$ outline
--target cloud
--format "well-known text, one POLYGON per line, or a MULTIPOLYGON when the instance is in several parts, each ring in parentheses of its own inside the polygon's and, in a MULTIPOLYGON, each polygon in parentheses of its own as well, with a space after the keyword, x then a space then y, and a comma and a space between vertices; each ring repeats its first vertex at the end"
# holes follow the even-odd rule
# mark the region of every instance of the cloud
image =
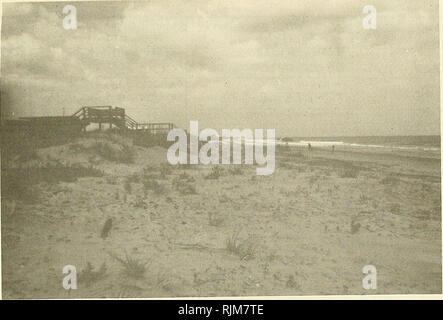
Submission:
POLYGON ((20 18, 24 16, 28 16, 32 11, 33 7, 31 3, 16 3, 12 5, 8 4, 4 4, 3 11, 3 17, 18 17, 20 18))
POLYGON ((322 1, 295 2, 291 0, 274 1, 177 1, 76 3, 79 23, 77 30, 63 30, 63 3, 5 4, 2 32, 2 88, 7 88, 13 108, 21 115, 60 114, 60 105, 73 112, 82 105, 105 104, 126 107, 130 115, 142 121, 172 121, 183 127, 196 118, 205 127, 275 127, 288 135, 369 134, 382 133, 384 119, 390 119, 399 134, 410 133, 411 129, 435 131, 439 129, 439 87, 438 16, 436 2, 420 3, 413 1, 374 1, 377 11, 377 30, 370 31, 362 29, 362 7, 367 4, 359 1, 336 1, 327 4, 322 1), (330 114, 344 115, 338 126, 329 124, 330 114), (432 111, 423 112, 424 105, 432 111))

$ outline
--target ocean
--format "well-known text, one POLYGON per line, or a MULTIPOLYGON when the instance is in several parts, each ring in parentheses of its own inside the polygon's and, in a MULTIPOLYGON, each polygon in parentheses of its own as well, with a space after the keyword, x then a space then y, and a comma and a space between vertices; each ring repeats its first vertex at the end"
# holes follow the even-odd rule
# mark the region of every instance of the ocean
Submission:
POLYGON ((440 136, 434 135, 430 136, 372 136, 350 137, 295 137, 279 139, 276 144, 286 144, 290 146, 308 146, 309 143, 313 147, 325 147, 340 146, 358 148, 397 149, 399 150, 418 151, 431 151, 440 152, 440 136))

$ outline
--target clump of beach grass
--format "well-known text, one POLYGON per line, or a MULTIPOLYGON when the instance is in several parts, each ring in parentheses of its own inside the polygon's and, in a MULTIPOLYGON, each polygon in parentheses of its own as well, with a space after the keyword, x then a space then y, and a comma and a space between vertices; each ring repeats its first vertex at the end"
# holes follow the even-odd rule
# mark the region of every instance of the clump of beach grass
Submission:
POLYGON ((196 186, 192 183, 196 181, 195 180, 194 177, 184 172, 179 176, 175 178, 172 182, 172 185, 176 191, 177 190, 180 194, 184 195, 188 195, 197 194, 196 186))
POLYGON ((96 142, 89 147, 90 150, 104 159, 110 161, 118 163, 124 163, 129 164, 134 162, 135 154, 134 150, 130 146, 126 145, 113 146, 109 143, 105 142, 96 142))
POLYGON ((243 173, 242 167, 239 165, 235 165, 229 169, 229 173, 232 175, 242 175, 243 173))
POLYGON ((178 164, 175 166, 179 169, 187 170, 192 169, 197 169, 198 167, 197 165, 193 165, 188 163, 184 164, 178 164))
POLYGON ((96 272, 94 268, 90 262, 88 260, 86 267, 78 273, 78 282, 85 285, 87 287, 96 282, 106 277, 106 271, 107 270, 105 262, 102 263, 100 267, 96 272))
POLYGON ((166 188, 162 185, 156 180, 151 178, 145 177, 144 177, 143 181, 143 185, 145 192, 149 190, 154 191, 154 192, 156 195, 160 195, 166 193, 166 188))
POLYGON ((227 238, 226 243, 226 250, 231 253, 240 257, 241 260, 249 260, 253 258, 254 258, 256 246, 249 241, 246 241, 239 239, 240 230, 239 232, 238 230, 233 232, 231 236, 227 238))
POLYGON ((359 201, 362 203, 367 203, 370 199, 368 196, 362 193, 361 195, 360 193, 359 201))
POLYGON ((125 257, 121 258, 115 255, 111 255, 123 266, 122 272, 124 275, 130 278, 135 279, 143 279, 145 276, 145 274, 148 269, 151 262, 152 261, 146 262, 144 262, 136 258, 129 256, 126 251, 125 253, 125 257))
POLYGON ((191 175, 185 172, 184 172, 178 176, 178 179, 183 181, 188 182, 190 183, 195 182, 195 178, 191 175))
POLYGON ((216 166, 212 168, 211 172, 207 175, 206 174, 205 179, 209 179, 216 180, 221 176, 222 170, 220 167, 216 166))
POLYGON ((56 165, 37 167, 17 168, 8 168, 2 171, 2 197, 14 199, 26 202, 34 202, 39 201, 41 194, 41 188, 35 185, 42 183, 55 184, 62 182, 75 182, 78 178, 85 177, 103 177, 103 172, 91 166, 87 167, 59 163, 56 165))
POLYGON ((175 188, 180 194, 185 195, 190 195, 197 194, 197 192, 196 188, 193 184, 186 182, 175 182, 174 185, 175 188))

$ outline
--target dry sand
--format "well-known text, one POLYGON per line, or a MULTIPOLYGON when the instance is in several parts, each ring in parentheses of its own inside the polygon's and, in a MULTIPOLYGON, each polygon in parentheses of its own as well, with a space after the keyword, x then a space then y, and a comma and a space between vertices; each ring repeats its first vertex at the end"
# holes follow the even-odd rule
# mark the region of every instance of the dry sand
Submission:
MULTIPOLYGON (((158 147, 149 149, 132 146, 137 158, 132 164, 116 163, 65 145, 38 150, 36 159, 21 163, 15 161, 9 166, 33 166, 51 162, 93 164, 106 174, 102 177, 83 177, 74 182, 39 183, 40 199, 33 203, 15 199, 2 199, 2 270, 4 298, 144 297, 280 295, 441 293, 441 240, 440 159, 337 150, 333 153, 328 150, 278 149, 275 174, 268 176, 256 176, 255 166, 222 165, 220 171, 204 165, 165 169, 166 149, 158 147), (97 271, 104 263, 106 270, 79 279, 78 289, 67 291, 62 286, 64 265, 75 265, 79 274, 89 264, 97 271), (131 259, 147 263, 143 275, 125 273, 119 259, 126 255, 131 259), (374 265, 377 269, 377 290, 364 290, 362 285, 364 265, 374 265), (102 228, 108 218, 114 218, 109 234, 105 239, 101 238, 102 228), (160 184, 146 187, 140 179, 143 173, 160 184), (233 239, 237 248, 227 249, 228 239, 233 239), (217 179, 207 179, 212 171, 221 174, 217 179)), ((108 138, 101 136, 93 139, 85 138, 75 143, 84 146, 108 138)))

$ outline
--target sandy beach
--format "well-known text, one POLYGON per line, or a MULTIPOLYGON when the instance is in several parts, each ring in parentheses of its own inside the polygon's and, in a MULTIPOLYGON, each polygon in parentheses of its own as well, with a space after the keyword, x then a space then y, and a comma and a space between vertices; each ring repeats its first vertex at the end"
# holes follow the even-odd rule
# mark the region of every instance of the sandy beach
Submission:
POLYGON ((2 193, 2 264, 3 298, 151 297, 220 296, 282 296, 332 294, 378 294, 441 293, 441 205, 440 156, 337 149, 333 152, 328 148, 278 147, 276 151, 276 170, 271 176, 257 176, 254 165, 168 165, 166 158, 166 149, 161 147, 145 148, 133 145, 129 139, 102 134, 84 137, 68 144, 38 149, 34 152, 2 161, 2 191, 15 175, 40 167, 75 168, 91 168, 85 174, 78 170, 72 179, 37 179, 32 182, 21 179, 15 192, 2 193), (65 265, 74 265, 78 273, 78 289, 66 291, 62 285, 65 265), (377 289, 367 291, 362 286, 364 265, 374 265, 377 270, 377 289), (104 226, 111 217, 113 225, 104 231, 104 226), (124 158, 130 152, 132 159, 124 158))

